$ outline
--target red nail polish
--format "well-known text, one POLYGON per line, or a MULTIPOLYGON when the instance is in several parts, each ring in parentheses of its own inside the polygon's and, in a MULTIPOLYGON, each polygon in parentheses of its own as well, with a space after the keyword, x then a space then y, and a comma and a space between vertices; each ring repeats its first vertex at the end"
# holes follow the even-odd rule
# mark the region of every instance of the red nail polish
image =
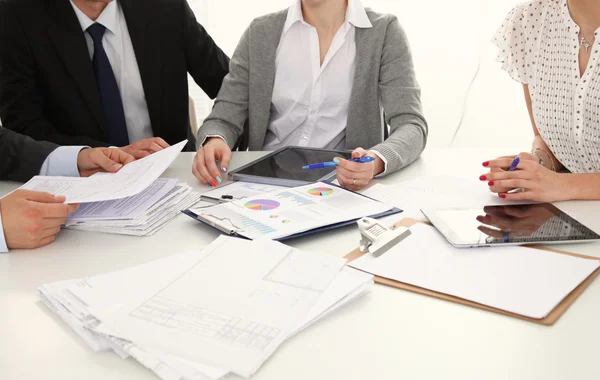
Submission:
POLYGON ((488 182, 488 186, 491 186, 489 187, 494 186, 494 182, 493 181, 489 181, 491 182, 488 182))
POLYGON ((505 199, 506 198, 506 194, 500 194, 500 196, 499 194, 500 198, 505 199))
POLYGON ((214 180, 212 180, 211 183, 213 187, 217 187, 217 182, 214 180))
POLYGON ((486 181, 487 179, 488 178, 484 175, 483 175, 478 178, 482 181, 486 181))
POLYGON ((485 161, 487 162, 485 162, 482 164, 484 167, 488 167, 489 166, 489 162, 485 161))

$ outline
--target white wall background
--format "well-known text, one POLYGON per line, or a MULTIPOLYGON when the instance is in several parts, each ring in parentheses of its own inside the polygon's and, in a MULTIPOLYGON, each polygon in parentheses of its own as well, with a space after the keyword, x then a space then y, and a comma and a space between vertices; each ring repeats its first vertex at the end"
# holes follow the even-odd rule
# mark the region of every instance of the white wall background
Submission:
MULTIPOLYGON (((521 85, 511 80, 495 60, 496 50, 490 40, 508 12, 519 1, 509 0, 363 0, 363 4, 377 11, 395 14, 404 28, 411 43, 418 79, 422 88, 422 99, 430 129, 429 147, 449 147, 461 118, 463 123, 452 147, 511 147, 507 153, 513 153, 515 149, 528 150, 532 137, 531 127, 523 98, 521 85)), ((290 5, 292 0, 188 0, 197 17, 224 51, 231 56, 244 30, 255 17, 286 8, 290 5)), ((190 91, 196 102, 198 117, 202 120, 208 113, 212 104, 192 81, 190 91)))

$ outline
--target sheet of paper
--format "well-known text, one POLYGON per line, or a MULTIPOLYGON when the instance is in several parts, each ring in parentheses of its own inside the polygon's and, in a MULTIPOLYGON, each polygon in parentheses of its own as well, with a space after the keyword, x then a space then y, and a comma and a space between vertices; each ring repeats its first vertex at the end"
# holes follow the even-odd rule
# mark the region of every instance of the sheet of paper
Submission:
POLYGON ((168 148, 126 165, 118 173, 99 173, 87 178, 50 177, 40 176, 33 177, 30 181, 19 188, 23 189, 47 192, 57 195, 65 195, 67 203, 84 203, 105 201, 124 198, 136 195, 150 186, 172 163, 186 145, 187 139, 168 148))
POLYGON ((344 189, 322 183, 316 183, 309 185, 293 188, 287 188, 278 191, 198 210, 197 214, 213 224, 222 225, 250 239, 276 239, 303 232, 320 227, 373 215, 388 211, 391 207, 380 202, 372 200, 344 189))
POLYGON ((503 205, 529 203, 518 201, 507 201, 490 192, 484 183, 448 176, 431 176, 401 182, 396 185, 375 184, 362 192, 364 195, 399 208, 403 210, 402 216, 423 220, 427 220, 420 210, 426 208, 479 207, 495 205, 503 205))
POLYGON ((101 202, 85 203, 81 205, 79 209, 68 217, 69 221, 104 220, 129 220, 137 218, 144 214, 150 208, 169 193, 178 183, 178 179, 172 179, 160 178, 156 180, 147 188, 140 193, 136 195, 121 199, 101 202))
POLYGON ((272 241, 249 241, 233 238, 221 237, 203 251, 196 264, 161 290, 149 297, 129 302, 98 328, 98 332, 107 333, 128 340, 145 347, 193 361, 201 361, 218 367, 227 368, 244 377, 251 376, 305 317, 344 265, 345 260, 302 252, 272 241))
POLYGON ((436 229, 424 224, 417 224, 411 228, 412 235, 377 258, 368 254, 350 263, 352 267, 372 274, 450 295, 521 315, 537 319, 544 318, 574 289, 599 267, 600 262, 536 249, 521 247, 504 247, 461 249, 452 247, 436 229))

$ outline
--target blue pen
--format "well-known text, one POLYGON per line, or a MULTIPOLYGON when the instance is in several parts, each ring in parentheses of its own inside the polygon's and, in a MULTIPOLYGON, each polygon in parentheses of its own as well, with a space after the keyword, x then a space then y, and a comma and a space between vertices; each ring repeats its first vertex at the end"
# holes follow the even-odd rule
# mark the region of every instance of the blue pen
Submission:
POLYGON ((514 171, 516 169, 520 162, 520 158, 518 157, 516 157, 512 162, 509 168, 508 167, 508 171, 514 171))
MULTIPOLYGON (((304 170, 321 169, 322 168, 333 167, 337 166, 337 163, 333 161, 329 161, 331 162, 324 162, 311 164, 304 166, 303 167, 304 170)), ((361 163, 367 163, 372 162, 376 159, 375 158, 371 156, 363 156, 363 157, 356 159, 352 158, 347 160, 349 161, 361 163)))

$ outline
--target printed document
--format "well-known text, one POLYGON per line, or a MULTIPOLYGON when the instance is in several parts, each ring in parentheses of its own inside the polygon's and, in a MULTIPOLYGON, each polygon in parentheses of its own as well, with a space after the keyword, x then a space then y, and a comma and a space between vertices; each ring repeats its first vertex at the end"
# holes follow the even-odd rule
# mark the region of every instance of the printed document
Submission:
POLYGON ((46 192, 56 195, 63 195, 67 198, 65 203, 84 203, 105 201, 124 198, 139 194, 151 185, 172 163, 186 145, 187 139, 177 144, 126 165, 118 173, 98 173, 86 178, 58 177, 36 176, 19 188, 22 189, 46 192))
POLYGON ((344 189, 324 183, 318 183, 292 188, 288 188, 206 208, 200 208, 194 210, 200 219, 225 231, 232 231, 242 236, 252 239, 262 238, 275 240, 321 227, 357 219, 366 216, 376 215, 391 210, 390 206, 344 189))
POLYGON ((252 375, 273 352, 295 329, 306 317, 344 265, 346 260, 299 251, 279 243, 267 240, 253 241, 224 237, 220 237, 198 255, 194 265, 153 294, 129 301, 98 327, 97 331, 130 341, 156 351, 230 370, 244 377, 252 375))

